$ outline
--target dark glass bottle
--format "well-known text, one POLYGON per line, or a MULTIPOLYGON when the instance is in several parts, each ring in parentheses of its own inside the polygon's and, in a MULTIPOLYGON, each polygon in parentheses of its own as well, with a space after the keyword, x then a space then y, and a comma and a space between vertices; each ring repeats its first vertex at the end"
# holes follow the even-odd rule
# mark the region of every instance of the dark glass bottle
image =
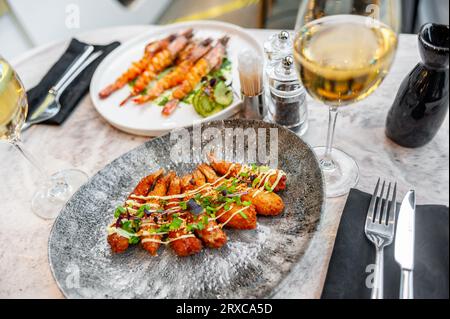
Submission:
POLYGON ((402 83, 396 98, 389 112, 386 125, 386 135, 399 145, 412 148, 424 146, 435 137, 447 115, 449 102, 449 26, 433 24, 426 24, 421 29, 419 36, 419 46, 422 62, 417 65, 402 83))

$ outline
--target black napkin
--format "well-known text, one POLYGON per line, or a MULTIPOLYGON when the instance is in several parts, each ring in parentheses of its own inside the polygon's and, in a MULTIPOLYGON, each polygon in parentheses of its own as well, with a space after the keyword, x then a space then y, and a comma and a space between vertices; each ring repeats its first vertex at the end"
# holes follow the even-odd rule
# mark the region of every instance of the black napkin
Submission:
MULTIPOLYGON (((81 73, 64 92, 60 98, 61 108, 59 114, 44 123, 46 124, 61 125, 69 116, 88 91, 91 79, 96 69, 103 59, 111 52, 121 44, 118 41, 104 46, 99 45, 95 46, 95 52, 102 50, 104 53, 81 73)), ((78 56, 83 53, 88 44, 73 39, 64 54, 60 58, 51 68, 38 85, 27 92, 29 107, 28 116, 31 116, 46 96, 48 92, 58 81, 67 69, 78 56)))
MULTIPOLYGON (((323 299, 370 299, 371 290, 365 286, 368 275, 373 274, 373 269, 367 274, 366 267, 370 264, 374 264, 375 258, 374 246, 366 238, 364 232, 365 220, 370 201, 371 195, 353 189, 350 194, 343 213, 336 240, 322 296, 323 299)), ((449 208, 444 206, 417 206, 416 211, 415 263, 414 282, 414 294, 416 299, 449 299, 449 208)), ((400 287, 400 269, 394 258, 394 243, 385 249, 384 288, 384 298, 389 299, 398 299, 400 287)))

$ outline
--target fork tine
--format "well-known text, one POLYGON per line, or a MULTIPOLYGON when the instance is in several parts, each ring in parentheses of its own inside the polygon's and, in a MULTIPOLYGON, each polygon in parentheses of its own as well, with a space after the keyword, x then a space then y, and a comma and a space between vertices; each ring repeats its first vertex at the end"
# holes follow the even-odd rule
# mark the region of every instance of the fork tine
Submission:
POLYGON ((368 211, 367 219, 371 219, 373 222, 375 215, 375 207, 378 190, 380 184, 381 178, 379 178, 377 184, 376 184, 374 192, 371 199, 368 211))
POLYGON ((383 213, 382 212, 381 222, 383 225, 387 225, 388 223, 388 214, 389 200, 392 183, 389 183, 386 195, 384 202, 383 213))
POLYGON ((386 182, 384 180, 383 182, 379 198, 378 197, 378 201, 376 211, 374 218, 374 222, 379 223, 381 223, 381 212, 383 204, 383 198, 385 186, 386 182))
POLYGON ((391 224, 395 225, 396 219, 396 213, 397 209, 396 205, 397 205, 396 199, 397 191, 397 183, 395 183, 394 186, 393 192, 392 199, 390 207, 389 218, 389 224, 391 224))

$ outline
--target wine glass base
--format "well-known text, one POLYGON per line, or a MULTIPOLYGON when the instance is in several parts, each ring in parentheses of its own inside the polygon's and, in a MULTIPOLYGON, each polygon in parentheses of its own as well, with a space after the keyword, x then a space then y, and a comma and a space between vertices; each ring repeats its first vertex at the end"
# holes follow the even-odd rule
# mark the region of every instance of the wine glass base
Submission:
POLYGON ((354 159, 344 152, 338 149, 333 148, 332 153, 332 163, 325 161, 325 157, 326 147, 316 147, 314 150, 320 162, 325 181, 326 194, 327 198, 334 198, 343 196, 349 193, 350 189, 356 186, 359 180, 359 168, 354 159))
POLYGON ((73 169, 56 172, 49 180, 43 182, 38 188, 38 189, 34 195, 31 204, 31 208, 34 213, 41 218, 50 220, 56 218, 65 204, 80 187, 87 182, 88 178, 87 174, 79 170, 73 169))

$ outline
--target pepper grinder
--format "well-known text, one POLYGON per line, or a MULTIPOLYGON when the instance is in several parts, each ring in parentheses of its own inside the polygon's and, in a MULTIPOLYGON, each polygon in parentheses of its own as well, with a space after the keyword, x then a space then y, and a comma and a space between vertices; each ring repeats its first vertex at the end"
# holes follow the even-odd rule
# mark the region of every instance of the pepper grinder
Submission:
POLYGON ((305 134, 308 128, 308 112, 306 100, 306 93, 298 78, 294 63, 294 59, 292 55, 288 55, 281 60, 275 67, 269 75, 270 102, 269 103, 269 120, 285 127, 300 135, 305 134))

